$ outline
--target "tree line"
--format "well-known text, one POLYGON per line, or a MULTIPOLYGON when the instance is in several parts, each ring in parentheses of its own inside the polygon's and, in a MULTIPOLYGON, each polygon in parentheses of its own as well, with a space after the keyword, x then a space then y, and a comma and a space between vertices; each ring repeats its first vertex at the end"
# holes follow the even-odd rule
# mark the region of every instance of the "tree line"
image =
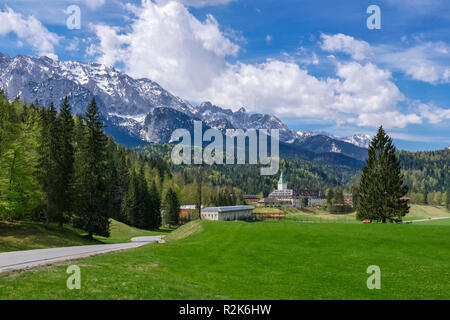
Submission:
MULTIPOLYGON (((280 158, 280 171, 284 172, 288 181, 288 187, 294 189, 323 190, 340 186, 344 186, 353 182, 359 174, 359 169, 346 166, 330 165, 320 164, 305 160, 296 158, 280 158)), ((261 176, 259 166, 247 164, 236 164, 234 165, 204 165, 206 172, 205 179, 205 183, 215 188, 233 188, 237 190, 241 190, 244 194, 261 194, 266 197, 276 188, 278 180, 278 176, 261 176)), ((170 157, 173 146, 166 144, 153 144, 136 148, 137 152, 144 155, 151 156, 158 156, 168 161, 170 157)), ((196 177, 192 174, 194 166, 183 165, 185 166, 174 165, 169 162, 170 169, 174 173, 181 173, 182 175, 196 177)))
POLYGON ((340 188, 331 188, 327 189, 325 193, 326 197, 326 202, 325 206, 327 211, 331 213, 348 213, 354 211, 357 205, 358 195, 359 191, 358 187, 352 187, 349 193, 353 194, 352 195, 352 205, 346 204, 344 200, 344 189, 340 188))
MULTIPOLYGON (((95 234, 109 236, 109 218, 113 218, 137 227, 148 229, 160 228, 161 222, 161 206, 166 205, 164 200, 171 183, 172 176, 166 162, 156 157, 146 157, 119 145, 105 135, 103 121, 95 100, 91 101, 84 115, 72 115, 67 99, 62 102, 59 113, 52 102, 48 107, 39 106, 38 102, 28 105, 19 99, 9 102, 3 93, 0 93, 0 220, 33 219, 43 221, 47 227, 53 222, 61 226, 65 223, 69 223, 78 228, 85 230, 90 238, 95 234)), ((175 194, 177 198, 170 201, 178 201, 179 195, 175 194)))
POLYGON ((412 192, 408 195, 410 199, 410 202, 414 204, 428 205, 441 206, 445 206, 448 210, 450 201, 450 193, 449 191, 443 192, 438 191, 436 192, 422 192, 424 193, 416 192, 412 192))
POLYGON ((428 151, 415 152, 401 151, 398 154, 400 162, 402 166, 402 172, 404 176, 405 183, 408 187, 411 194, 424 194, 438 192, 444 193, 450 191, 450 178, 449 174, 450 154, 449 148, 444 150, 428 151))

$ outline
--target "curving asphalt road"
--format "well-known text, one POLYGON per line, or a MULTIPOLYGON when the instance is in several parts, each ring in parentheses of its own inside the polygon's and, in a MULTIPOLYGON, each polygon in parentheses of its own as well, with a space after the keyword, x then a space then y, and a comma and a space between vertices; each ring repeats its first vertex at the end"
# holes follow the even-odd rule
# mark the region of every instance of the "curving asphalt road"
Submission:
POLYGON ((90 245, 58 248, 40 249, 19 251, 0 253, 0 273, 10 271, 27 269, 43 265, 69 260, 84 258, 95 255, 135 248, 145 245, 152 242, 157 242, 164 243, 163 236, 152 236, 150 237, 137 237, 132 239, 129 243, 112 244, 90 245))

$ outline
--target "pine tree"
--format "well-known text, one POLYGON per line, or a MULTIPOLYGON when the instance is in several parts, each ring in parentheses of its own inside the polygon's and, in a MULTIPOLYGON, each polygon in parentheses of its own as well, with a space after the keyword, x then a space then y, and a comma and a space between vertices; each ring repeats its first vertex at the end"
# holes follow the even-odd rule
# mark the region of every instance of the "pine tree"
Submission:
POLYGON ((145 172, 143 164, 141 164, 139 173, 137 177, 138 183, 138 198, 139 218, 138 227, 145 229, 152 229, 152 211, 151 209, 152 203, 150 195, 148 189, 147 181, 145 176, 145 172))
POLYGON ((152 216, 151 223, 151 229, 158 229, 161 225, 162 221, 161 220, 161 198, 156 185, 155 181, 152 181, 151 188, 150 186, 149 192, 151 199, 151 218, 152 216))
POLYGON ((126 222, 130 225, 137 227, 139 224, 140 216, 139 218, 138 195, 139 191, 138 188, 138 184, 136 174, 133 168, 130 176, 128 188, 127 192, 123 200, 122 207, 122 216, 124 216, 126 222))
POLYGON ((201 165, 197 168, 196 175, 196 183, 197 187, 196 192, 196 207, 199 220, 200 218, 201 220, 201 209, 203 200, 202 197, 202 192, 203 180, 204 170, 203 165, 201 165))
POLYGON ((89 105, 87 111, 83 120, 84 124, 84 134, 80 147, 78 160, 77 187, 77 216, 74 222, 75 226, 87 231, 91 239, 94 233, 104 236, 109 236, 109 215, 108 210, 109 196, 107 182, 107 158, 106 147, 107 139, 103 131, 104 126, 94 98, 89 105))
POLYGON ((39 155, 38 176, 46 196, 45 225, 48 229, 49 226, 50 218, 56 215, 58 196, 58 191, 60 184, 60 177, 57 170, 58 161, 57 157, 59 153, 59 142, 58 138, 59 134, 59 127, 57 121, 57 112, 52 101, 49 105, 48 109, 42 108, 41 111, 41 127, 40 144, 38 150, 39 155))
POLYGON ((401 199, 406 195, 408 188, 403 185, 403 177, 400 164, 396 154, 396 149, 393 144, 391 139, 385 132, 381 125, 377 134, 372 140, 368 150, 368 158, 366 164, 363 168, 360 185, 357 218, 361 220, 366 219, 370 219, 383 222, 399 220, 408 213, 409 209, 406 199, 401 199))
POLYGON ((331 189, 327 189, 326 193, 327 203, 327 209, 330 213, 331 212, 333 211, 333 207, 334 193, 333 189, 329 188, 331 189))
POLYGON ((163 215, 165 225, 169 225, 173 226, 178 225, 179 221, 179 216, 180 204, 176 192, 170 187, 168 190, 164 200, 164 217, 163 215))
POLYGON ((128 189, 129 179, 129 167, 131 167, 127 160, 124 150, 124 148, 116 144, 111 137, 108 140, 107 150, 108 156, 108 182, 110 197, 109 207, 110 215, 113 219, 123 222, 127 222, 125 218, 122 214, 122 203, 128 189))
POLYGON ((59 127, 59 142, 60 147, 58 151, 56 172, 59 176, 59 183, 57 191, 57 205, 56 218, 60 228, 65 221, 65 215, 69 215, 71 210, 74 197, 73 192, 74 159, 73 135, 74 125, 74 121, 71 113, 71 109, 66 96, 60 108, 60 112, 57 123, 59 127))

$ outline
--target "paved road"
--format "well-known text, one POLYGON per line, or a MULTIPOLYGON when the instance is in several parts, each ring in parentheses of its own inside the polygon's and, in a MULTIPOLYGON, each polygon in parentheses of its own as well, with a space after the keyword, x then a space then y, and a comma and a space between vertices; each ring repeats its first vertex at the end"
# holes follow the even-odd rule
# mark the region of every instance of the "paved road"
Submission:
POLYGON ((38 266, 62 261, 89 257, 95 255, 111 252, 129 249, 136 248, 152 242, 164 242, 163 236, 153 236, 151 237, 138 237, 134 238, 128 243, 76 246, 59 248, 39 249, 0 253, 0 273, 8 271, 27 269, 38 266))

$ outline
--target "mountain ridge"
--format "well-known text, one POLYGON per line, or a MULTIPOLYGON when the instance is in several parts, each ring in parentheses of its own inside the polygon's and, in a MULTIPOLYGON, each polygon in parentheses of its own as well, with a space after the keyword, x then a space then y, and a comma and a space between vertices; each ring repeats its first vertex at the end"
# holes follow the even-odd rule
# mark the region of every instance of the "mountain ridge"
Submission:
POLYGON ((209 102, 203 102, 195 106, 172 94, 153 81, 145 78, 135 79, 115 68, 96 63, 87 63, 76 61, 65 61, 53 60, 47 57, 34 57, 19 55, 12 58, 5 54, 0 53, 0 88, 14 98, 18 96, 28 102, 38 101, 42 106, 53 102, 58 106, 67 95, 73 111, 77 114, 83 113, 91 99, 95 98, 108 126, 107 131, 121 143, 132 146, 148 143, 167 143, 171 139, 168 133, 178 128, 174 124, 187 125, 194 119, 203 120, 208 127, 217 129, 225 133, 227 129, 279 129, 280 141, 289 144, 294 144, 307 150, 319 153, 327 152, 344 154, 360 160, 365 159, 366 150, 357 146, 358 141, 340 139, 328 134, 326 139, 313 138, 304 136, 286 126, 280 119, 271 114, 249 113, 242 107, 236 111, 219 107, 209 102), (163 121, 167 126, 163 131, 157 121, 163 121), (320 145, 307 143, 320 140, 325 144, 320 145), (165 109, 163 113, 159 108, 169 108, 177 112, 171 112, 165 109), (185 116, 190 119, 181 120, 185 116), (170 116, 175 117, 169 122, 170 116), (147 118, 152 119, 147 123, 147 118))

